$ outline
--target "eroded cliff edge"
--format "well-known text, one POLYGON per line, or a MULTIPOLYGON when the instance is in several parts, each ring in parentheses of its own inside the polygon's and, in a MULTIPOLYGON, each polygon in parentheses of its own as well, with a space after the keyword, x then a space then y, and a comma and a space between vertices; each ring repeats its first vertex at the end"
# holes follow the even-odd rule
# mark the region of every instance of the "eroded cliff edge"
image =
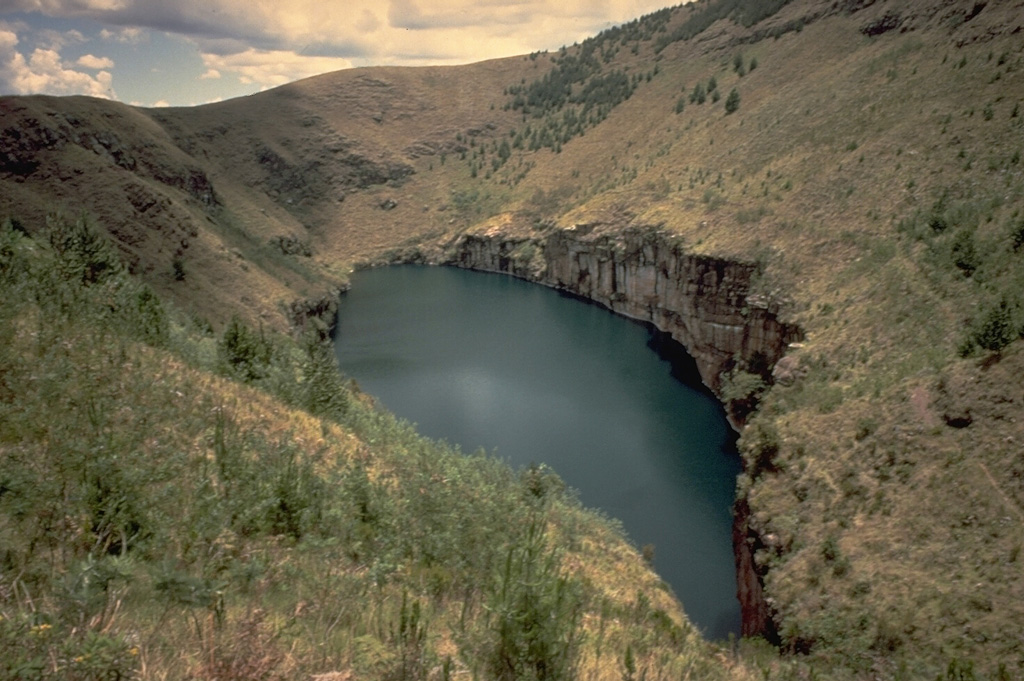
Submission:
MULTIPOLYGON (((671 234, 654 228, 589 225, 579 225, 566 229, 551 229, 525 234, 520 230, 495 228, 462 234, 446 245, 441 255, 406 254, 396 260, 424 260, 476 270, 508 274, 570 292, 602 304, 614 312, 652 323, 684 346, 696 362, 704 383, 717 393, 721 390, 723 374, 736 366, 761 365, 770 369, 784 354, 789 344, 803 339, 801 327, 783 317, 780 303, 757 289, 759 270, 758 264, 689 253, 683 244, 671 234)), ((774 623, 762 591, 762 577, 753 557, 763 541, 748 524, 749 509, 746 499, 738 499, 735 505, 734 544, 743 635, 775 636, 774 623)))
POLYGON ((497 230, 462 235, 449 246, 442 263, 477 270, 506 273, 573 293, 604 305, 616 313, 650 322, 682 344, 696 361, 704 382, 713 390, 720 390, 722 373, 737 364, 766 363, 771 366, 782 357, 789 344, 803 339, 799 326, 782 318, 778 301, 754 290, 759 265, 690 253, 670 235, 654 229, 634 228, 615 230, 586 226, 552 230, 537 236, 517 236, 497 230))

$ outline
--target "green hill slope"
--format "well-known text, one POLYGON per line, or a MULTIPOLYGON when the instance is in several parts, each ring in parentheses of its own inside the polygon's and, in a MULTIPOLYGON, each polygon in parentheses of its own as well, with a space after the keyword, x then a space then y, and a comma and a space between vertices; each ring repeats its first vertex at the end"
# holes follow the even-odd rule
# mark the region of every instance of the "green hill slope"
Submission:
POLYGON ((554 474, 543 467, 518 473, 482 454, 469 455, 423 438, 349 387, 338 373, 330 342, 311 332, 301 342, 259 335, 235 320, 219 340, 193 327, 130 276, 87 222, 54 221, 32 240, 6 222, 0 233, 0 562, 0 679, 202 678, 207 679, 351 678, 426 679, 471 674, 492 678, 618 678, 622 664, 651 678, 672 678, 688 672, 725 678, 736 665, 699 637, 667 590, 613 523, 581 508, 554 474))
POLYGON ((54 204, 87 209, 109 230, 130 267, 162 295, 221 329, 233 313, 281 331, 308 312, 325 312, 352 264, 401 260, 456 261, 467 234, 518 247, 502 269, 548 282, 554 271, 548 244, 572 234, 643 234, 688 254, 750 264, 754 273, 734 316, 749 314, 749 302, 766 300, 804 336, 773 368, 739 354, 704 378, 745 421, 740 442, 748 467, 739 487, 740 508, 750 509, 742 534, 763 589, 764 633, 781 647, 788 665, 859 677, 1018 676, 1024 672, 1021 547, 1024 542, 1024 494, 1019 422, 1024 230, 1024 53, 1019 38, 1024 19, 1018 2, 751 2, 718 0, 664 10, 565 50, 454 68, 356 70, 321 76, 248 98, 198 108, 145 111, 81 98, 4 98, 0 130, 0 213, 17 218, 34 234, 54 204))

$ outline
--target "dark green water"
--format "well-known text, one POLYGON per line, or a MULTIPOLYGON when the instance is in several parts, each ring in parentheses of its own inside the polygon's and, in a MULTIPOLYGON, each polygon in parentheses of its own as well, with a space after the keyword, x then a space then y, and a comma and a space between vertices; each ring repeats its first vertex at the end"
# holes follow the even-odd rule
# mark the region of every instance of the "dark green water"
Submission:
POLYGON ((596 305, 509 277, 447 268, 400 266, 360 272, 353 278, 351 290, 342 297, 336 347, 342 370, 397 415, 417 424, 421 434, 458 444, 465 452, 482 448, 518 467, 545 462, 578 492, 583 503, 621 520, 635 546, 655 545, 655 569, 678 595, 692 621, 713 639, 739 632, 740 617, 731 540, 731 503, 740 466, 732 434, 720 405, 701 386, 691 360, 649 327, 617 316, 596 305))

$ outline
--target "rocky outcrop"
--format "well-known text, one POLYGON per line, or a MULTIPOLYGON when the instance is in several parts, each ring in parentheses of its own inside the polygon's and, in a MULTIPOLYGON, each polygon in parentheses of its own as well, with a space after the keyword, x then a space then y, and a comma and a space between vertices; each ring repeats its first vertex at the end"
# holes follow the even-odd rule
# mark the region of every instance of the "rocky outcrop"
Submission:
MULTIPOLYGON (((301 333, 311 328, 323 338, 328 338, 333 333, 337 323, 338 303, 338 295, 326 293, 318 296, 293 300, 287 306, 286 315, 293 329, 301 333)), ((347 290, 347 286, 341 290, 347 290)))
POLYGON ((603 230, 579 225, 574 229, 553 230, 540 237, 506 235, 499 231, 463 235, 451 246, 446 263, 467 268, 510 274, 568 291, 602 304, 615 312, 652 323, 684 346, 695 359, 705 384, 718 391, 722 372, 739 362, 766 362, 771 365, 781 358, 788 344, 802 338, 799 327, 782 319, 778 303, 753 291, 758 265, 691 253, 669 235, 652 229, 603 230))
POLYGON ((778 644, 778 633, 771 609, 764 595, 763 582, 764 574, 755 561, 755 552, 764 545, 763 539, 750 525, 750 514, 749 502, 746 497, 740 497, 734 502, 732 536, 737 576, 737 595, 741 608, 741 635, 745 637, 760 635, 773 644, 778 644))

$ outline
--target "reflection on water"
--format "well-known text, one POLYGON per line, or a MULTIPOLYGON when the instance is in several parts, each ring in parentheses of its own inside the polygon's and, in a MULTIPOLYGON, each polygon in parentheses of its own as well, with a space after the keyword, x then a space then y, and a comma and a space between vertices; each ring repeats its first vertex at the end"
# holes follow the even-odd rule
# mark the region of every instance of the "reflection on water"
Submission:
POLYGON ((655 545, 654 568, 680 597, 691 620, 716 639, 739 631, 739 614, 731 540, 731 505, 739 463, 734 438, 719 404, 701 387, 689 358, 646 326, 618 317, 595 305, 509 277, 445 268, 402 266, 359 272, 341 304, 336 348, 342 370, 396 414, 417 424, 421 434, 458 444, 465 452, 482 448, 518 467, 543 462, 554 468, 586 504, 619 519, 635 545, 655 545))

